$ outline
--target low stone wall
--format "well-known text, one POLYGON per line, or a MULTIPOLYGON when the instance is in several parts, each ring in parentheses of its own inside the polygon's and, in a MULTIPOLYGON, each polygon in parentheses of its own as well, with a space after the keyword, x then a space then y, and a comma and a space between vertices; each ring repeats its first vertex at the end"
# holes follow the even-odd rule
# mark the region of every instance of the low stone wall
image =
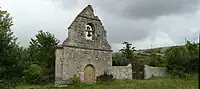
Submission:
POLYGON ((167 69, 164 67, 153 67, 146 65, 144 67, 144 79, 146 79, 150 78, 154 76, 155 77, 161 76, 162 77, 167 75, 167 69))
POLYGON ((132 67, 130 63, 129 65, 125 66, 115 66, 109 67, 107 72, 109 73, 107 74, 112 74, 114 79, 132 79, 132 67))

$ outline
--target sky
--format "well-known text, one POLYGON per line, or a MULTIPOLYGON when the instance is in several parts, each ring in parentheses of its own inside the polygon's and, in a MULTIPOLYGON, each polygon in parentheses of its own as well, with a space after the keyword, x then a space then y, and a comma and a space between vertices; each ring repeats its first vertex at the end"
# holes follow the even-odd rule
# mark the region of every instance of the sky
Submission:
POLYGON ((200 0, 103 0, 105 1, 99 0, 0 0, 0 6, 3 10, 7 10, 13 18, 13 25, 12 29, 20 44, 25 47, 28 47, 30 39, 31 38, 35 37, 39 30, 47 31, 55 35, 58 40, 62 43, 67 37, 67 29, 68 27, 79 13, 83 9, 88 5, 92 5, 95 14, 100 18, 107 33, 107 38, 109 43, 114 51, 118 51, 120 49, 125 45, 121 44, 125 41, 131 43, 138 49, 144 49, 167 46, 177 45, 181 45, 185 43, 185 38, 192 42, 198 42, 199 38, 200 26, 200 0))

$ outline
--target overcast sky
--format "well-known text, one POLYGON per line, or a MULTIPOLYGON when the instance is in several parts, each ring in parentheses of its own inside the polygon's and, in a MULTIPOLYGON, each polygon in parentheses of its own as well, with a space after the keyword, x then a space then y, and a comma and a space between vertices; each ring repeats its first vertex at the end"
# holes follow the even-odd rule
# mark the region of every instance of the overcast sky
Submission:
POLYGON ((193 42, 198 42, 198 37, 200 30, 200 0, 103 0, 105 1, 99 0, 0 0, 0 7, 5 10, 9 12, 13 18, 14 26, 12 27, 15 35, 17 36, 19 43, 27 48, 29 40, 36 35, 39 30, 47 31, 53 33, 62 43, 67 37, 67 28, 82 9, 86 7, 88 4, 92 5, 96 15, 101 19, 104 26, 107 31, 107 38, 113 50, 117 51, 124 46, 121 44, 125 41, 132 43, 136 48, 141 49, 151 48, 151 43, 153 47, 158 47, 174 45, 179 45, 184 44, 186 38, 193 42))

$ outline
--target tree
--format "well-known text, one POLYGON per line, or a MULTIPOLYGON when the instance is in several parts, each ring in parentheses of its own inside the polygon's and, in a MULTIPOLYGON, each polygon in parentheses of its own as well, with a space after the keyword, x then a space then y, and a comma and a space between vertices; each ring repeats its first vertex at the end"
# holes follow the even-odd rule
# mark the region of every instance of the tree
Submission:
POLYGON ((183 77, 185 76, 184 73, 193 73, 198 72, 198 65, 199 61, 198 52, 198 44, 193 43, 193 44, 188 41, 187 42, 184 46, 180 46, 170 47, 165 53, 165 57, 167 61, 167 67, 169 71, 171 74, 176 76, 183 77))
POLYGON ((134 60, 135 60, 134 51, 135 51, 135 47, 131 47, 132 44, 131 44, 127 42, 122 43, 125 44, 125 48, 124 46, 121 50, 120 48, 120 52, 122 52, 123 56, 127 59, 128 59, 130 63, 134 60))
POLYGON ((154 52, 150 53, 150 54, 147 60, 148 60, 148 65, 151 66, 162 67, 166 66, 166 61, 163 54, 160 53, 160 49, 157 48, 154 52))
MULTIPOLYGON (((132 66, 132 71, 134 71, 134 67, 137 65, 134 65, 135 63, 134 64, 135 60, 135 54, 134 56, 135 47, 131 47, 132 44, 131 44, 127 42, 122 43, 125 44, 125 47, 124 47, 119 51, 122 52, 122 56, 125 58, 127 59, 125 60, 129 60, 128 61, 132 66)), ((133 72, 132 73, 133 75, 133 72)), ((133 77, 134 79, 134 76, 133 77)))
POLYGON ((28 76, 27 77, 29 78, 26 80, 30 80, 31 79, 35 81, 30 81, 30 83, 43 83, 52 82, 54 79, 54 70, 55 64, 54 66, 55 60, 55 47, 59 42, 55 37, 55 36, 48 32, 43 32, 41 29, 36 36, 36 37, 31 39, 29 48, 27 50, 28 54, 27 63, 28 64, 26 72, 28 73, 28 75, 32 75, 32 77, 28 76), (36 71, 34 71, 38 69, 41 69, 41 72, 40 70, 36 71))
POLYGON ((166 58, 167 62, 167 67, 169 71, 171 74, 176 76, 183 77, 183 73, 185 72, 185 68, 184 65, 186 62, 188 58, 188 55, 185 48, 180 46, 181 47, 170 47, 165 53, 166 58))
POLYGON ((12 20, 9 13, 6 12, 8 11, 4 11, 0 10, 0 84, 0 88, 4 87, 5 88, 7 84, 13 84, 17 83, 17 81, 23 74, 23 69, 20 61, 21 55, 20 53, 21 49, 16 42, 17 38, 14 36, 12 31, 11 30, 11 26, 13 25, 12 20), (2 84, 4 85, 1 86, 1 84, 2 84), (4 83, 1 83, 2 82, 4 83))
POLYGON ((189 53, 189 58, 187 64, 184 66, 187 66, 187 71, 194 72, 198 72, 198 68, 199 58, 199 52, 198 54, 199 50, 199 44, 195 43, 190 43, 192 42, 188 41, 187 42, 185 45, 187 49, 188 55, 189 53))
POLYGON ((127 66, 129 64, 129 60, 127 60, 124 56, 123 58, 122 53, 118 52, 116 52, 112 54, 112 63, 113 61, 112 65, 115 66, 127 66))

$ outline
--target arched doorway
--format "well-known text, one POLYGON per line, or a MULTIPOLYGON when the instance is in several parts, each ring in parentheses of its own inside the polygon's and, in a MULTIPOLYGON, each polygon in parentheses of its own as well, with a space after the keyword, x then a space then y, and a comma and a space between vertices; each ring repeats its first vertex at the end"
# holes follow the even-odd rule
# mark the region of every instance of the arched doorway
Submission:
POLYGON ((95 69, 93 65, 90 64, 88 65, 84 68, 84 82, 87 83, 93 83, 95 80, 95 69))

